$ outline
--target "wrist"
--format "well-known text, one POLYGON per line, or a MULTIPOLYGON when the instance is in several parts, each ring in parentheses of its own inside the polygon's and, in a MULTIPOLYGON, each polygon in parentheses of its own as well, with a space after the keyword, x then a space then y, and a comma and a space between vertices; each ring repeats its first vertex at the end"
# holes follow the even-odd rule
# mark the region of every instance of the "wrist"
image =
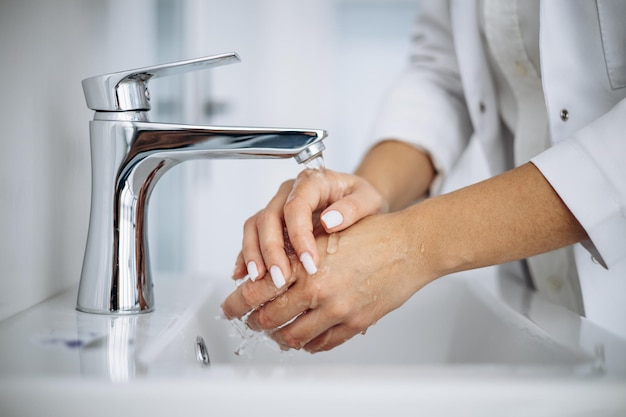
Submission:
POLYGON ((421 203, 402 210, 389 214, 389 223, 391 227, 388 234, 395 240, 393 253, 403 257, 402 262, 407 276, 413 279, 414 291, 417 291, 425 285, 446 274, 445 253, 439 242, 432 232, 426 208, 421 203))
POLYGON ((390 139, 381 142, 374 146, 367 154, 356 171, 356 175, 360 176, 370 183, 381 195, 386 202, 390 211, 396 211, 404 208, 426 195, 435 177, 435 170, 430 157, 428 153, 412 145, 398 140, 390 139))
POLYGON ((402 227, 399 232, 404 236, 403 245, 412 248, 412 267, 420 272, 421 278, 429 282, 448 274, 472 268, 475 254, 470 249, 474 246, 469 247, 463 244, 464 239, 459 239, 457 234, 458 230, 452 230, 450 220, 442 209, 439 198, 435 197, 423 201, 407 208, 397 213, 402 227))

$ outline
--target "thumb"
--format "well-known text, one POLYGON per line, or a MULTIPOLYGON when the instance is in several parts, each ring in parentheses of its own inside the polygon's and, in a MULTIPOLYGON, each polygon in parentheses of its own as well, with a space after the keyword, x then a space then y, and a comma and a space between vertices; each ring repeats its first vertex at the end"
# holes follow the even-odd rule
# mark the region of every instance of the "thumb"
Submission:
POLYGON ((337 232, 346 229, 365 217, 386 211, 384 202, 381 196, 372 188, 368 186, 363 186, 357 188, 351 193, 340 199, 327 207, 321 214, 321 220, 327 232, 337 232))

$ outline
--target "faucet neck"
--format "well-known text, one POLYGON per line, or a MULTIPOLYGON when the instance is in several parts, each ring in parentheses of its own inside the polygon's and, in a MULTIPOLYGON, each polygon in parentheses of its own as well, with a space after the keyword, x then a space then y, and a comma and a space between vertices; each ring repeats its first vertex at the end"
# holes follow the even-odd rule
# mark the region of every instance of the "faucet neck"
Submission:
POLYGON ((96 111, 94 114, 94 121, 117 121, 140 122, 149 122, 148 111, 96 111))

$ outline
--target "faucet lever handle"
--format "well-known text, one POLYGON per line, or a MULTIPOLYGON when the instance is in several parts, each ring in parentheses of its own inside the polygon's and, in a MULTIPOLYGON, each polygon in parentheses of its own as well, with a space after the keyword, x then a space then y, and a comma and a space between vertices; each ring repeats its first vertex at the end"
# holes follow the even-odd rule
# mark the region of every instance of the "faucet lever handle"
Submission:
POLYGON ((153 78, 180 74, 214 67, 239 62, 240 58, 235 52, 221 54, 158 65, 96 76, 82 80, 83 89, 88 107, 93 110, 100 111, 117 111, 150 110, 150 98, 146 83, 153 78))

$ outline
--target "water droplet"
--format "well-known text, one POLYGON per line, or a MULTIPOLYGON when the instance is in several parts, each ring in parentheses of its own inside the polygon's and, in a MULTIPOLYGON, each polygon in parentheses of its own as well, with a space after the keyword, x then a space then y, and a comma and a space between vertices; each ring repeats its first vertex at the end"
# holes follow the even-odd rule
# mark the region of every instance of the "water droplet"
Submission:
POLYGON ((337 251, 339 237, 337 233, 331 233, 329 237, 327 243, 327 254, 332 255, 336 253, 337 251))

